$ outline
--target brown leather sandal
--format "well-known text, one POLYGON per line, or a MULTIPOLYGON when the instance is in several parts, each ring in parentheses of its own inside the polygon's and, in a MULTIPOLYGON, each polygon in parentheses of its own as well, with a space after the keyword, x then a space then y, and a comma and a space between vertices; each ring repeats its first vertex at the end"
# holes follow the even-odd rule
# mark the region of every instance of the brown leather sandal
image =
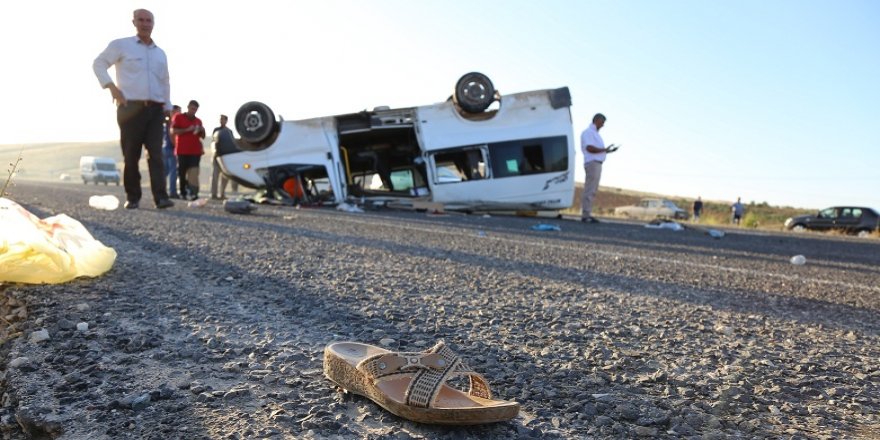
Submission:
POLYGON ((324 372, 326 377, 348 391, 367 397, 395 415, 417 422, 434 424, 467 425, 498 422, 508 420, 516 416, 520 407, 517 402, 493 399, 487 382, 483 376, 467 367, 452 350, 441 341, 425 352, 392 352, 376 346, 354 342, 339 342, 328 345, 324 351, 324 372), (470 381, 470 388, 467 393, 454 388, 445 383, 451 377, 467 375, 470 381))

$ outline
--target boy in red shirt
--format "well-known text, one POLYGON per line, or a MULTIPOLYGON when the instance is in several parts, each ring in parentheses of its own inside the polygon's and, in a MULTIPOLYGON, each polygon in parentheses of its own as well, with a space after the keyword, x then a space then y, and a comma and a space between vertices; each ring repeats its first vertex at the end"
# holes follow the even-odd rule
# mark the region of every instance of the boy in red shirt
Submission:
POLYGON ((201 139, 205 137, 206 133, 201 120, 195 116, 199 106, 198 101, 192 100, 188 103, 186 112, 175 115, 172 121, 172 133, 175 137, 175 150, 178 160, 179 192, 183 199, 194 200, 198 198, 199 184, 199 165, 200 159, 204 152, 201 139))

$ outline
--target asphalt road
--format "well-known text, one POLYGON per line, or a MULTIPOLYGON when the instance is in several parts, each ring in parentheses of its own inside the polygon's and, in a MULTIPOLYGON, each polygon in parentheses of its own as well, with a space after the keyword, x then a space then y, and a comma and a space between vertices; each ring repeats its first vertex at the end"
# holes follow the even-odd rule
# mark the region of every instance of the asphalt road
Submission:
POLYGON ((115 266, 104 276, 57 285, 2 285, 3 294, 28 304, 28 319, 15 324, 22 336, 3 344, 6 364, 0 427, 7 439, 30 435, 54 438, 654 438, 868 438, 880 436, 880 240, 810 234, 770 233, 730 229, 716 240, 701 230, 654 230, 632 222, 607 222, 593 226, 566 220, 456 214, 440 215, 390 210, 344 213, 331 208, 301 209, 261 205, 252 215, 227 214, 218 201, 197 209, 179 205, 160 212, 146 198, 138 211, 100 211, 88 207, 89 195, 122 193, 121 187, 18 181, 10 197, 40 217, 64 213, 82 222, 95 238, 118 251, 115 266), (442 338, 489 379, 497 397, 521 402, 522 414, 510 422, 478 427, 447 428, 419 425, 393 417, 365 399, 337 392, 321 375, 321 350, 330 341, 353 340, 407 350, 425 349, 442 338), (49 341, 29 342, 30 333, 47 329, 49 341), (536 223, 556 224, 562 231, 531 230, 536 223), (793 255, 805 255, 806 265, 792 265, 793 255), (90 324, 85 333, 74 328, 79 321, 90 324))

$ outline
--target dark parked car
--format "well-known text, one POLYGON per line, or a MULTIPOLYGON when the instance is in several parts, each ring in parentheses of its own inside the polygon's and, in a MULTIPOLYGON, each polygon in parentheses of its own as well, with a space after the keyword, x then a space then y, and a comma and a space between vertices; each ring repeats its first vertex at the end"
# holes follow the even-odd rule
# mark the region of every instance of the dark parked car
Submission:
POLYGON ((871 208, 861 207, 831 207, 822 210, 815 214, 792 217, 786 220, 785 225, 786 229, 795 231, 814 230, 820 231, 837 230, 864 236, 868 235, 880 228, 880 215, 871 208))

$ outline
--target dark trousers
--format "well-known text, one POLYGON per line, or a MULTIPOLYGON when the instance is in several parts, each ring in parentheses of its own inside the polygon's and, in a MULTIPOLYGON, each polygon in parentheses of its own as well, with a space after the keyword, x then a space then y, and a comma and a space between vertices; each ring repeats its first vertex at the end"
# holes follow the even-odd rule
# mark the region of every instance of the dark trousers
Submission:
POLYGON ((190 198, 194 198, 198 196, 199 189, 198 178, 198 171, 201 155, 178 155, 178 166, 179 188, 179 192, 181 196, 189 196, 190 198), (191 174, 194 167, 196 173, 193 177, 191 174), (194 181, 190 181, 191 177, 194 181))
POLYGON ((124 160, 123 181, 127 200, 131 202, 139 202, 142 196, 141 183, 141 177, 139 166, 142 150, 146 147, 147 155, 147 162, 150 178, 151 189, 155 203, 168 197, 166 187, 162 148, 164 113, 163 106, 155 104, 146 105, 141 101, 130 101, 126 105, 117 107, 117 121, 120 128, 120 142, 124 160))

